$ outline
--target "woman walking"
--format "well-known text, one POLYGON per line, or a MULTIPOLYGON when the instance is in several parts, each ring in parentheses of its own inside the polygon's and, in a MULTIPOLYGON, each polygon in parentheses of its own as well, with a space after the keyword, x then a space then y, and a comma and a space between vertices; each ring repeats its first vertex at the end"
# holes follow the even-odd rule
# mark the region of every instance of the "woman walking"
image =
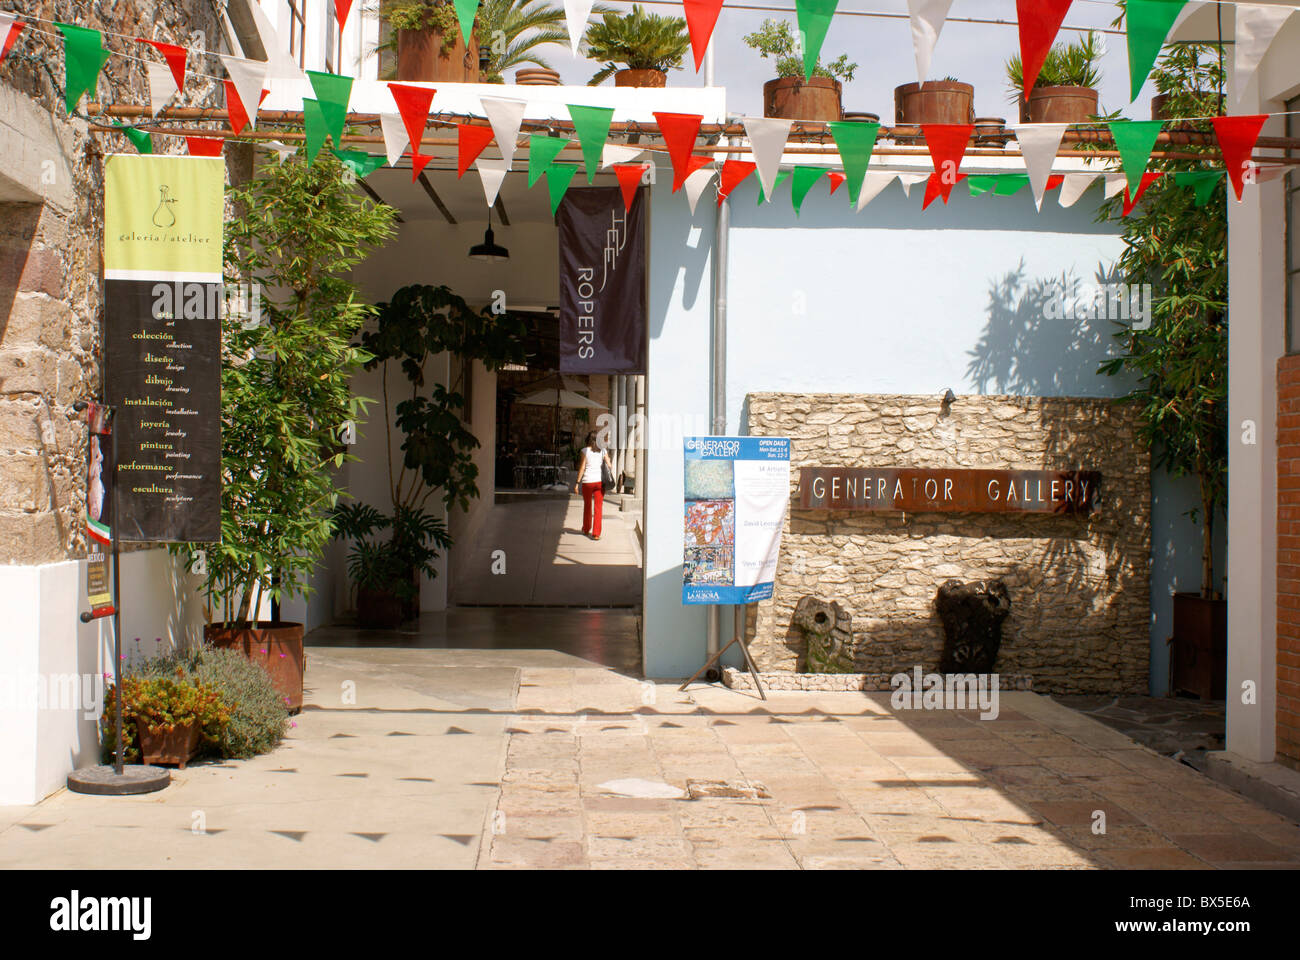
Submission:
POLYGON ((603 488, 602 465, 608 465, 612 474, 612 464, 607 453, 598 446, 595 432, 588 432, 577 463, 578 480, 573 491, 582 495, 584 504, 582 533, 589 535, 593 540, 599 540, 601 535, 603 507, 603 488))

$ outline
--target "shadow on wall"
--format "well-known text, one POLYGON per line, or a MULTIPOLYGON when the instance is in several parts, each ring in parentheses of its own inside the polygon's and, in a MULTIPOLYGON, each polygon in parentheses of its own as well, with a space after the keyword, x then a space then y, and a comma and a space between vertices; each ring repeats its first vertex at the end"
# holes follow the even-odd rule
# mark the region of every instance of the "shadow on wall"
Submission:
POLYGON ((1097 289, 1118 281, 1119 274, 1100 263, 1091 281, 1086 283, 1072 272, 1049 278, 1028 279, 1023 258, 1016 268, 990 282, 986 327, 971 352, 966 376, 976 392, 1046 396, 1100 396, 1126 392, 1131 384, 1125 377, 1111 378, 1097 374, 1099 364, 1116 354, 1116 345, 1112 335, 1118 329, 1108 302, 1097 311, 1092 294, 1097 289))

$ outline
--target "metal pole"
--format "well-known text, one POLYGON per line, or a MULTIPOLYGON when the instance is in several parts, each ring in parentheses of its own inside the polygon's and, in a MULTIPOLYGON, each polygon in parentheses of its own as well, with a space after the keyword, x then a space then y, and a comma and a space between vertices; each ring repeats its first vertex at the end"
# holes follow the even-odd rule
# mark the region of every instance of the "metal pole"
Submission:
POLYGON ((715 71, 714 46, 711 41, 707 48, 704 63, 704 85, 706 88, 715 86, 715 71))
POLYGON ((114 769, 117 776, 123 776, 124 754, 123 711, 124 692, 122 678, 120 568, 119 537, 120 518, 118 489, 119 475, 118 458, 118 430, 115 421, 116 407, 109 410, 110 436, 113 467, 111 481, 112 492, 111 527, 111 549, 113 561, 113 587, 114 677, 116 685, 115 710, 116 745, 114 769))
MULTIPOLYGON (((713 435, 723 435, 726 431, 726 349, 727 269, 730 211, 729 199, 724 199, 718 209, 716 217, 713 268, 714 301, 711 346, 710 429, 713 435)), ((707 624, 706 650, 710 659, 718 654, 723 627, 723 611, 720 605, 710 605, 707 624)))

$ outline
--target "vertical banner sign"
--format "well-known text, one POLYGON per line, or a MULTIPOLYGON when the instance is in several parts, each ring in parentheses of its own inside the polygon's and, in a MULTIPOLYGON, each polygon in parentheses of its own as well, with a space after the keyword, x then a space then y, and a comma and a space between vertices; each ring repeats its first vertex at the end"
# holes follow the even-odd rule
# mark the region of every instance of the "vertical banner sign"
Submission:
POLYGON ((625 208, 621 187, 573 188, 566 193, 557 212, 560 282, 560 372, 579 374, 644 374, 646 363, 646 190, 639 188, 629 210, 625 208))
POLYGON ((684 442, 684 547, 683 604, 743 604, 772 597, 780 543, 790 500, 790 440, 786 438, 745 436, 741 437, 687 437, 684 442))
POLYGON ((216 542, 220 537, 220 328, 223 305, 222 258, 225 165, 221 158, 112 154, 105 162, 105 396, 115 408, 113 428, 117 435, 117 525, 120 540, 216 542))

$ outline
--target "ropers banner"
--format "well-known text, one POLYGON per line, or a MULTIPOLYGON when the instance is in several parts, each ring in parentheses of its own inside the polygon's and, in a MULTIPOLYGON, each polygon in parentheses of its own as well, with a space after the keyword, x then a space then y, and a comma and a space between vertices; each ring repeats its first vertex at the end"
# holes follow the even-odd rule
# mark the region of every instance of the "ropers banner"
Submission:
POLYGON ((105 162, 105 400, 115 408, 117 512, 114 517, 121 540, 214 542, 220 539, 221 476, 220 392, 224 187, 224 161, 220 158, 112 154, 105 162))
POLYGON ((620 187, 574 189, 566 193, 557 213, 561 302, 560 317, 560 372, 578 374, 644 374, 646 359, 646 288, 645 189, 638 189, 633 202, 626 208, 620 187))
POLYGON ((790 442, 788 438, 749 436, 741 437, 687 437, 684 442, 684 545, 683 604, 744 604, 772 597, 780 543, 790 500, 790 442))

